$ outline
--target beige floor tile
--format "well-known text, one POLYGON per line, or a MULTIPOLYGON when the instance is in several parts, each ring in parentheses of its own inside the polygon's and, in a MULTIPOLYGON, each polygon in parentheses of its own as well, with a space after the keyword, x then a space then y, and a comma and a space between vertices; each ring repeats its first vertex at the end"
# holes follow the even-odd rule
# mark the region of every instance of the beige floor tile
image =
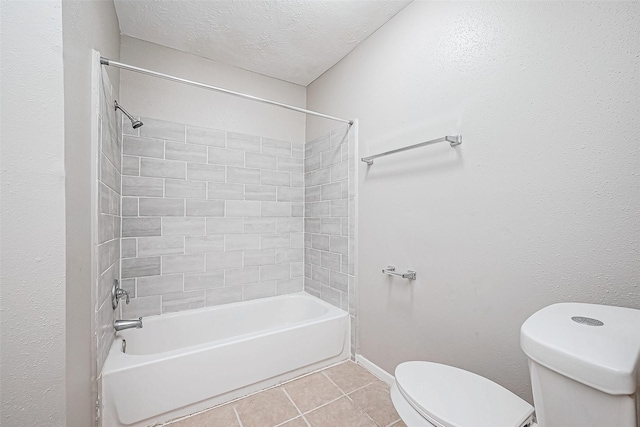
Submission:
POLYGON ((324 373, 345 393, 349 393, 372 382, 377 381, 377 378, 367 371, 367 370, 353 362, 348 361, 346 362, 324 370, 324 373))
POLYGON ((311 427, 376 427, 376 425, 356 404, 346 397, 343 397, 338 400, 304 415, 311 427))
POLYGON ((381 381, 377 381, 369 385, 350 394, 349 397, 359 406, 380 426, 386 426, 400 418, 393 405, 390 395, 389 386, 381 381))
POLYGON ((231 405, 225 405, 193 416, 167 425, 167 427, 240 427, 236 415, 231 405))
POLYGON ((318 407, 339 397, 343 394, 328 378, 321 373, 315 373, 283 385, 284 388, 300 411, 304 413, 318 407))
POLYGON ((280 427, 308 427, 308 425, 302 416, 299 417, 294 419, 281 425, 280 427))
POLYGON ((280 387, 276 387, 245 398, 233 403, 239 415, 243 427, 272 427, 300 415, 294 406, 280 387))

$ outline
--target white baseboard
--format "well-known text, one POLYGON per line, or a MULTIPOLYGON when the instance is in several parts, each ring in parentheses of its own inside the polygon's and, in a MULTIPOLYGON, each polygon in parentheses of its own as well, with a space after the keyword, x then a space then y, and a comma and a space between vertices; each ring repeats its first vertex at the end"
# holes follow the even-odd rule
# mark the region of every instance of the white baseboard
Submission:
POLYGON ((389 385, 392 386, 395 380, 394 376, 390 374, 367 359, 360 354, 356 354, 356 363, 362 366, 370 372, 375 376, 389 385))

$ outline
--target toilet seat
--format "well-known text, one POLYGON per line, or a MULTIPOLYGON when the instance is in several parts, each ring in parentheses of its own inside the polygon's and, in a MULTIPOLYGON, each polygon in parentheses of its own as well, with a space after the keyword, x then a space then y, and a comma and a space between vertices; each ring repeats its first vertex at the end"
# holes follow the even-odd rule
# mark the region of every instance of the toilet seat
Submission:
POLYGON ((501 386, 481 376, 450 366, 428 362, 413 361, 400 364, 395 371, 397 393, 394 400, 402 398, 427 421, 436 427, 523 427, 531 424, 534 408, 522 399, 501 386))

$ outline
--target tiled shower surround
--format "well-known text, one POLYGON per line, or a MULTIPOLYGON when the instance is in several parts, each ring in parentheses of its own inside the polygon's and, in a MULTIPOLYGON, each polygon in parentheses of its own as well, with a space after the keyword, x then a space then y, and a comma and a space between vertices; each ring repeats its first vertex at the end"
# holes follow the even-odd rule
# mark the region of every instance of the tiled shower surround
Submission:
POLYGON ((123 141, 122 218, 122 284, 134 297, 129 305, 122 305, 124 318, 158 314, 302 291, 303 281, 304 148, 303 144, 143 118, 144 126, 137 131, 125 124, 123 141))
POLYGON ((355 354, 355 302, 354 251, 355 223, 354 206, 355 188, 354 141, 349 139, 349 127, 345 125, 306 143, 305 152, 305 291, 349 312, 351 317, 352 333, 352 355, 355 354))
POLYGON ((121 159, 122 135, 120 123, 113 108, 114 102, 113 89, 106 71, 102 69, 99 89, 100 95, 100 102, 98 118, 99 134, 97 159, 98 199, 97 232, 96 240, 97 246, 97 282, 94 287, 95 297, 95 312, 97 360, 97 373, 101 370, 114 337, 112 324, 114 317, 110 296, 111 287, 114 281, 120 277, 121 200, 121 159))
POLYGON ((121 304, 123 318, 146 316, 305 291, 350 312, 355 326, 353 187, 353 141, 349 142, 347 125, 305 144, 145 118, 141 118, 145 125, 134 131, 126 120, 123 127, 122 188, 122 255, 121 268, 122 286, 131 293, 131 304, 121 304))

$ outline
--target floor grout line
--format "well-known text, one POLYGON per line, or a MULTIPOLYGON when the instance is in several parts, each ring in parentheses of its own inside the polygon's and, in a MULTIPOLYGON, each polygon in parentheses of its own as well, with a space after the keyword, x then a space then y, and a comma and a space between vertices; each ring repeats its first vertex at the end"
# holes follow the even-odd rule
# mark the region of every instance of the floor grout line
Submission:
POLYGON ((237 411, 235 407, 236 406, 231 405, 231 407, 233 410, 236 416, 236 418, 238 422, 240 427, 243 427, 243 424, 237 411))
POLYGON ((395 424, 402 420, 403 419, 399 418, 397 419, 386 426, 384 427, 391 427, 395 424))

